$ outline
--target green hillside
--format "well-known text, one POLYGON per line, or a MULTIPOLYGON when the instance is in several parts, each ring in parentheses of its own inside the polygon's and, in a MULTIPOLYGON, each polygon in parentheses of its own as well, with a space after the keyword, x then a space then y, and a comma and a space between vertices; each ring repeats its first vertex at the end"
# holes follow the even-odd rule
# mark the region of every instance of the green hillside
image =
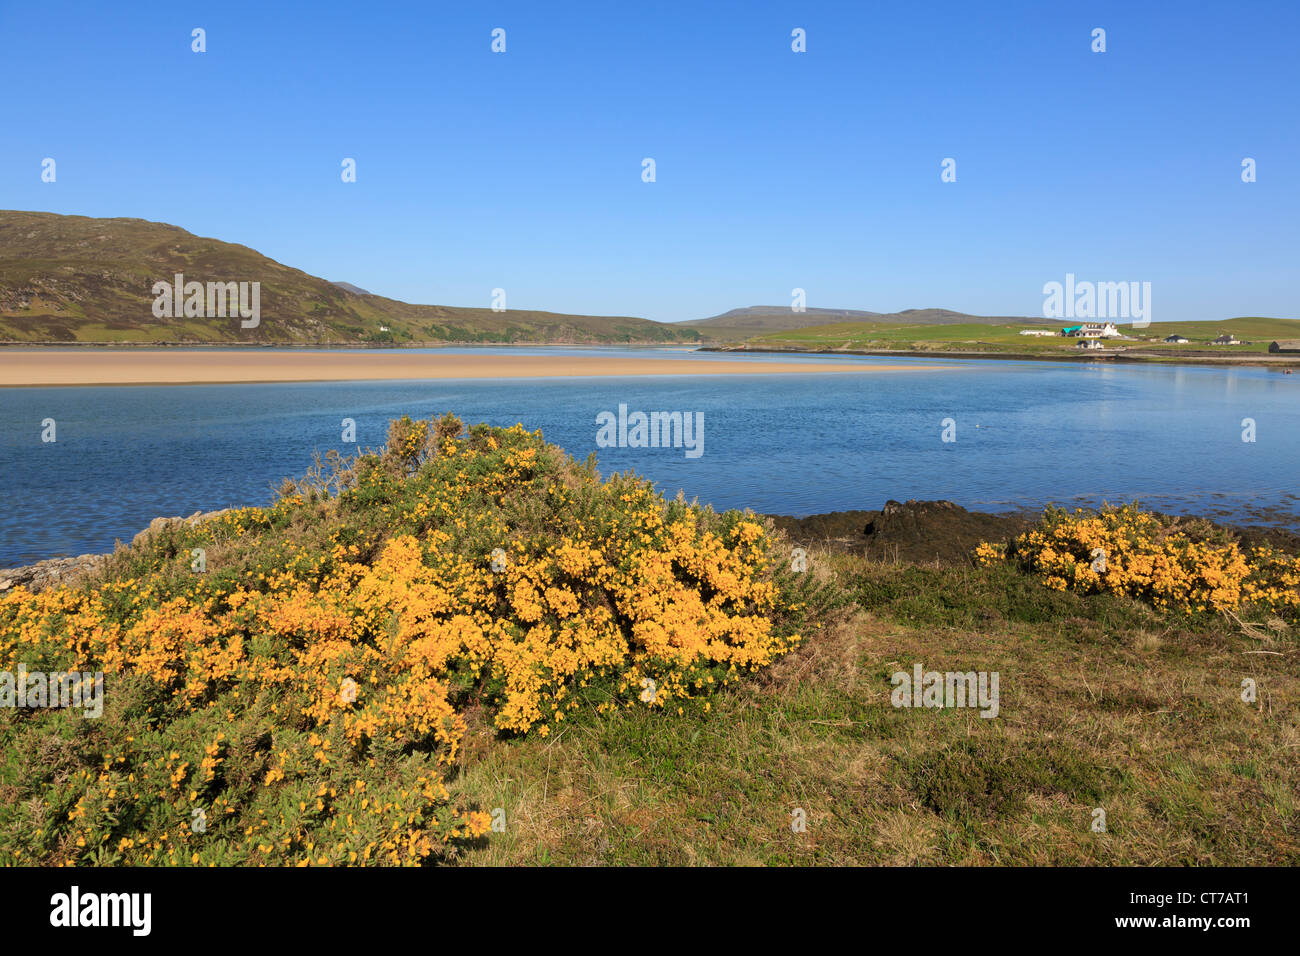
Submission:
POLYGON ((276 262, 247 247, 194 235, 176 226, 135 219, 99 219, 34 212, 0 211, 0 342, 58 342, 308 344, 395 344, 507 342, 534 343, 645 343, 702 341, 701 332, 638 318, 570 315, 545 312, 419 305, 352 291, 355 287, 324 280, 276 262), (238 318, 158 318, 153 315, 153 283, 170 280, 179 271, 187 280, 260 282, 260 325, 244 330, 238 318))

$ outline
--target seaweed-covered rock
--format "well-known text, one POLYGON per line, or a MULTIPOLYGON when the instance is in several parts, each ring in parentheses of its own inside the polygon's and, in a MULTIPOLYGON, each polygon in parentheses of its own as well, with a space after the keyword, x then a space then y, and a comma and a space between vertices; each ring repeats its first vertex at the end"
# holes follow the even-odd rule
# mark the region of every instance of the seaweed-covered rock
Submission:
POLYGON ((939 562, 952 564, 969 562, 971 552, 979 542, 1008 540, 1028 527, 1028 519, 1015 514, 993 514, 969 511, 950 501, 888 501, 880 511, 847 511, 799 518, 774 516, 775 523, 797 543, 840 550, 878 560, 895 560, 911 562, 939 562))

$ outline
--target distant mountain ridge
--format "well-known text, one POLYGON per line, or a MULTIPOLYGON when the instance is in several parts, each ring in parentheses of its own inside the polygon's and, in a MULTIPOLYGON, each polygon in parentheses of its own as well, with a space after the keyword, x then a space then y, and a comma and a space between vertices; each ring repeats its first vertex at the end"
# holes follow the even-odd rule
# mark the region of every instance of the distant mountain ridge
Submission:
POLYGON ((242 245, 197 236, 174 225, 127 218, 104 219, 3 209, 0 213, 0 342, 382 345, 503 342, 571 344, 639 344, 700 342, 706 337, 699 331, 632 317, 584 316, 522 310, 496 312, 491 309, 411 304, 368 293, 348 283, 335 283, 284 265, 242 245), (188 281, 260 283, 260 320, 256 327, 242 328, 239 317, 154 316, 153 283, 170 282, 178 272, 188 281))
POLYGON ((794 312, 790 306, 767 306, 759 305, 734 309, 716 316, 677 323, 682 326, 698 328, 719 327, 754 330, 778 330, 837 322, 874 320, 880 313, 856 310, 809 308, 801 312, 794 312))
POLYGON ((891 313, 884 313, 861 310, 810 308, 797 313, 789 306, 763 306, 759 305, 736 309, 711 317, 678 323, 683 326, 719 333, 725 330, 735 333, 764 333, 849 322, 862 322, 929 325, 985 324, 991 325, 1014 324, 1038 324, 1044 320, 1030 317, 978 316, 938 308, 912 309, 891 313))

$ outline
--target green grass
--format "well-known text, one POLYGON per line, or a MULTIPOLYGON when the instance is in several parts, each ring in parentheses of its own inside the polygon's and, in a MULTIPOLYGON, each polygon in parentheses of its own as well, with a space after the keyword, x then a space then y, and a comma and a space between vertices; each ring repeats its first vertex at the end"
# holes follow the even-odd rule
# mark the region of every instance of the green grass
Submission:
MULTIPOLYGON (((1073 353, 1078 339, 1057 336, 1040 338, 1018 334, 1025 328, 1059 329, 1074 322, 1055 320, 1016 325, 959 324, 951 325, 912 325, 893 323, 837 323, 756 336, 748 341, 754 347, 869 350, 890 349, 925 351, 968 351, 1042 354, 1073 353)), ((1131 350, 1154 351, 1173 356, 1183 352, 1213 349, 1214 353, 1235 354, 1267 352, 1271 340, 1300 338, 1300 320, 1250 317, 1211 322, 1154 323, 1143 329, 1133 329, 1131 325, 1119 325, 1121 332, 1139 337, 1135 341, 1107 340, 1106 349, 1126 348, 1131 350), (1212 346, 1206 343, 1226 331, 1252 344, 1235 346, 1212 346), (1171 334, 1181 334, 1190 339, 1189 345, 1166 344, 1161 340, 1171 334)))
POLYGON ((1220 618, 1165 616, 1126 598, 1076 596, 1048 590, 1012 568, 946 568, 870 563, 857 558, 821 556, 813 571, 843 584, 858 602, 849 614, 765 675, 714 699, 712 712, 663 721, 640 711, 580 719, 549 740, 502 743, 480 729, 453 788, 462 797, 504 811, 505 826, 461 859, 470 864, 1295 865, 1300 862, 1300 831, 1295 794, 1300 791, 1300 643, 1293 631, 1264 644, 1220 618), (972 710, 898 710, 890 705, 890 674, 917 662, 936 670, 998 670, 1001 681, 1000 717, 987 721, 972 710), (1240 701, 1241 680, 1249 675, 1261 689, 1255 705, 1240 701), (1106 833, 1092 832, 1095 809, 1106 811, 1106 833), (806 832, 791 829, 797 809, 806 815, 806 832))

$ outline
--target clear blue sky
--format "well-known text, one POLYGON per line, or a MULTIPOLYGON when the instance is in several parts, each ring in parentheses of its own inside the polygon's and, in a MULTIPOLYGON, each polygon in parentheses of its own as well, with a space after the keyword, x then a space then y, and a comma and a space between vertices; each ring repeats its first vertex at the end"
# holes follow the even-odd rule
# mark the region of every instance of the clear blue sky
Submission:
POLYGON ((305 271, 413 302, 487 306, 494 286, 507 289, 509 307, 687 320, 750 304, 789 304, 792 287, 806 288, 808 306, 887 310, 940 306, 980 314, 1041 314, 1043 284, 1073 271, 1080 279, 1151 281, 1155 322, 1252 314, 1300 316, 1300 5, 1293 0, 1253 2, 708 3, 338 3, 0 2, 4 117, 0 140, 0 207, 152 219, 248 246, 305 271), (340 182, 342 158, 358 160, 358 183, 340 182), (206 28, 208 52, 191 53, 191 28, 206 28), (1107 53, 1090 52, 1092 28, 1107 29, 1107 53), (490 52, 492 28, 507 30, 507 53, 490 52), (57 159, 57 183, 39 181, 45 156, 57 159), (1242 158, 1258 161, 1258 182, 1241 182, 1242 158), (957 183, 939 181, 944 157, 957 160, 957 183), (792 28, 807 30, 807 53, 790 51, 792 28), (642 158, 657 160, 657 183, 641 182, 642 158))

